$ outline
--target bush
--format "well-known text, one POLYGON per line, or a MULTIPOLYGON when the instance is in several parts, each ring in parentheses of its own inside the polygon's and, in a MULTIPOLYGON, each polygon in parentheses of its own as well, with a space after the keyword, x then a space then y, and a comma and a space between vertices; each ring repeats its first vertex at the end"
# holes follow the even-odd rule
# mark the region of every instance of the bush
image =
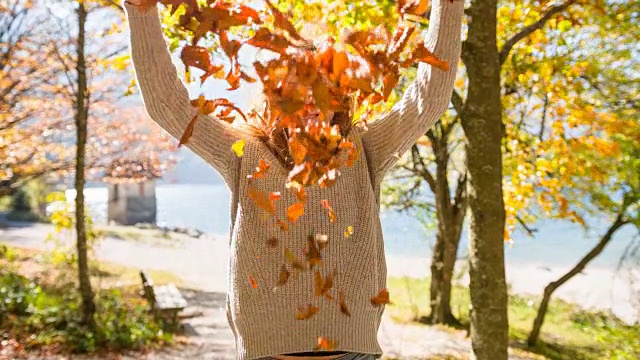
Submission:
POLYGON ((11 195, 8 219, 16 221, 46 221, 46 216, 44 209, 46 204, 45 199, 46 194, 48 191, 48 187, 42 180, 32 180, 23 185, 19 188, 11 195))
POLYGON ((118 290, 107 290, 98 292, 96 299, 96 329, 92 330, 81 324, 80 299, 73 284, 69 283, 52 287, 42 286, 24 277, 8 271, 0 271, 0 331, 10 338, 14 338, 29 348, 57 345, 71 352, 78 353, 94 352, 100 350, 141 349, 157 343, 171 342, 172 334, 165 332, 162 323, 154 318, 147 310, 147 304, 143 299, 126 295, 118 290))

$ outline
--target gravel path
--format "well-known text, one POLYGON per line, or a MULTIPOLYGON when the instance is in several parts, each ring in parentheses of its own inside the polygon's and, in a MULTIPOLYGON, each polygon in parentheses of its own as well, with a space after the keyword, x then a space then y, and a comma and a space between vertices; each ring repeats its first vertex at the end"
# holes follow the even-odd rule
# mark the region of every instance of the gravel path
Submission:
MULTIPOLYGON (((190 305, 185 313, 201 313, 201 315, 183 321, 187 335, 185 344, 147 354, 120 354, 114 358, 131 360, 136 359, 172 360, 185 359, 233 359, 234 346, 232 333, 227 323, 224 307, 227 253, 226 238, 205 238, 195 239, 179 234, 172 234, 170 239, 164 239, 149 235, 150 231, 131 234, 131 228, 124 228, 136 240, 123 240, 117 231, 104 239, 94 248, 94 255, 97 259, 134 267, 169 271, 184 280, 188 287, 196 290, 183 290, 190 305)), ((448 331, 428 326, 396 324, 385 315, 379 334, 379 340, 387 358, 394 359, 465 359, 470 350, 470 342, 465 333, 448 331)), ((0 229, 0 242, 13 246, 45 250, 51 249, 55 244, 42 240, 53 231, 52 226, 40 224, 32 225, 11 223, 11 227, 0 229)), ((28 360, 61 359, 97 359, 85 356, 45 357, 32 357, 28 360)), ((73 245, 71 234, 61 234, 59 238, 62 244, 73 245)), ((532 359, 513 355, 510 359, 532 359)), ((4 357, 0 351, 0 360, 4 357)))

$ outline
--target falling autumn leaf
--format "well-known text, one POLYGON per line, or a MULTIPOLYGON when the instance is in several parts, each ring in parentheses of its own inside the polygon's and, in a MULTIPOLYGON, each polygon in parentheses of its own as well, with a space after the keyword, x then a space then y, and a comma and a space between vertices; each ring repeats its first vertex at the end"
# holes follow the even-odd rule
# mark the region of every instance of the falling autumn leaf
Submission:
POLYGON ((330 340, 325 337, 318 337, 317 341, 317 345, 315 346, 314 350, 319 351, 330 351, 335 350, 337 346, 337 342, 332 340, 330 340))
POLYGON ((258 284, 256 280, 250 275, 248 275, 248 279, 251 286, 255 289, 259 288, 258 287, 258 284))
POLYGON ((267 245, 272 248, 278 247, 277 246, 279 242, 277 238, 276 237, 272 237, 267 240, 267 245))
MULTIPOLYGON (((159 0, 162 4, 170 6, 173 14, 181 3, 187 5, 178 22, 181 31, 185 32, 189 41, 182 49, 181 58, 187 69, 196 68, 202 71, 201 83, 211 77, 227 80, 230 90, 238 89, 245 83, 260 80, 265 102, 264 110, 249 112, 249 118, 234 104, 226 99, 206 100, 203 95, 191 103, 201 114, 212 115, 215 121, 256 125, 269 149, 288 171, 286 186, 296 193, 297 202, 287 208, 287 217, 284 221, 276 216, 274 203, 279 197, 275 192, 267 194, 253 190, 248 193, 251 200, 269 213, 284 232, 304 214, 305 187, 316 184, 322 187, 333 186, 341 172, 341 168, 354 165, 362 152, 347 137, 350 128, 344 129, 327 118, 332 114, 357 113, 362 107, 365 115, 370 114, 373 105, 388 99, 399 82, 401 71, 421 61, 440 69, 448 69, 448 64, 434 56, 425 46, 414 25, 407 21, 401 21, 395 30, 384 26, 347 32, 338 39, 329 37, 326 41, 313 41, 302 37, 289 17, 268 0, 265 7, 259 11, 250 6, 227 0, 200 2, 196 0, 159 0), (239 59, 240 49, 246 45, 275 52, 272 56, 252 63, 256 78, 239 59), (213 51, 198 40, 210 37, 218 42, 220 51, 213 51), (224 68, 212 61, 221 54, 227 57, 223 60, 224 68)), ((419 16, 428 11, 428 0, 399 0, 396 4, 400 16, 419 16)), ((249 184, 266 175, 269 164, 262 161, 257 170, 247 177, 249 184)), ((188 124, 180 144, 187 143, 194 132, 196 118, 188 124)), ((244 155, 244 141, 233 143, 232 149, 239 158, 244 155)), ((337 217, 328 201, 322 201, 330 221, 335 222, 337 217)), ((345 232, 345 237, 352 236, 352 227, 345 232)), ((147 8, 156 2, 146 1, 147 8)))
POLYGON ((341 290, 339 293, 339 305, 341 313, 342 313, 345 315, 350 317, 350 313, 346 305, 344 294, 341 290))
POLYGON ((371 298, 371 301, 372 305, 377 306, 385 305, 387 304, 391 304, 389 300, 389 293, 387 289, 382 289, 377 295, 371 298))
POLYGON ((284 256, 286 260, 290 263, 293 268, 300 271, 304 271, 307 270, 307 265, 303 262, 299 260, 291 250, 287 248, 284 252, 284 256))
POLYGON ((298 311, 296 315, 296 319, 299 320, 306 320, 311 318, 312 317, 318 312, 319 308, 314 306, 311 304, 309 304, 308 307, 298 307, 298 311))
POLYGON ((328 300, 332 300, 333 298, 329 292, 333 286, 333 281, 335 274, 335 270, 324 278, 320 272, 316 270, 314 283, 315 295, 319 297, 322 296, 326 297, 328 300))
POLYGON ((298 202, 293 204, 289 207, 287 211, 287 215, 289 222, 294 223, 296 222, 298 218, 304 214, 304 203, 298 202))
POLYGON ((272 199, 264 192, 257 189, 253 187, 248 187, 248 196, 256 205, 264 210, 271 215, 275 214, 275 206, 272 199))
POLYGON ((178 148, 187 143, 193 134, 195 125, 198 120, 198 116, 195 116, 189 123, 179 142, 178 148))
POLYGON ((244 154, 245 139, 240 139, 233 144, 231 148, 234 153, 239 157, 242 157, 244 154))
POLYGON ((281 266, 281 270, 280 272, 278 281, 276 285, 279 287, 285 285, 290 276, 290 274, 285 265, 284 264, 281 266))
POLYGON ((310 235, 307 241, 307 245, 305 251, 305 257, 311 269, 314 265, 322 266, 322 260, 319 247, 316 241, 314 236, 310 235))
POLYGON ((345 229, 344 235, 346 238, 350 237, 353 233, 354 231, 353 226, 349 225, 346 230, 345 229))
POLYGON ((336 217, 335 213, 330 204, 328 200, 321 200, 321 204, 327 211, 330 222, 333 223, 336 221, 336 217))

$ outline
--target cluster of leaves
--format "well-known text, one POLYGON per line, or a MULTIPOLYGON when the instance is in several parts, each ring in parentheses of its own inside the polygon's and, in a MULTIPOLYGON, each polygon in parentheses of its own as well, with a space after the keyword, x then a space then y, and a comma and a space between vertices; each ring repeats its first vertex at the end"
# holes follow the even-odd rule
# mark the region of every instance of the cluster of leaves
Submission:
MULTIPOLYGON (((202 113, 213 114, 220 120, 231 122, 249 122, 264 130, 266 139, 273 133, 285 135, 284 143, 279 143, 272 149, 283 163, 290 168, 289 182, 299 188, 316 183, 328 187, 337 179, 340 167, 352 165, 358 154, 354 145, 346 136, 351 127, 351 118, 357 106, 370 106, 387 99, 399 81, 399 71, 422 60, 446 70, 447 64, 437 59, 419 41, 408 54, 405 50, 414 37, 415 27, 401 22, 393 34, 384 26, 367 30, 345 31, 337 42, 332 36, 320 43, 315 43, 301 36, 288 17, 268 1, 265 11, 258 11, 248 6, 228 1, 207 1, 204 7, 195 0, 159 0, 165 5, 171 6, 174 13, 182 3, 186 8, 178 21, 181 29, 191 35, 189 44, 182 49, 181 58, 185 65, 203 71, 200 82, 212 77, 227 80, 230 90, 239 89, 241 81, 252 82, 256 80, 243 71, 237 54, 244 44, 273 52, 276 56, 265 63, 257 61, 252 66, 262 84, 267 103, 264 112, 253 111, 247 116, 231 102, 225 99, 206 100, 202 97, 192 102, 202 113), (225 73, 225 65, 216 63, 211 57, 211 51, 198 43, 204 37, 213 34, 227 57, 231 68, 225 73), (234 37, 233 27, 251 28, 252 37, 234 37), (335 114, 346 114, 346 120, 339 124, 332 120, 335 114), (232 111, 241 116, 231 116, 232 111)), ((399 14, 420 15, 427 10, 428 1, 398 2, 399 14)), ((192 120, 180 142, 188 142, 198 117, 192 120)), ((157 1, 147 1, 145 7, 152 7, 157 1)))
POLYGON ((93 332, 80 323, 80 300, 72 282, 58 284, 54 287, 41 285, 16 273, 3 269, 0 273, 0 331, 6 339, 14 339, 25 348, 42 348, 49 352, 69 351, 76 353, 92 352, 102 349, 139 349, 147 347, 154 343, 171 341, 172 335, 163 331, 163 325, 148 312, 148 306, 143 299, 131 298, 114 289, 99 293, 97 300, 98 311, 96 317, 97 328, 93 332))

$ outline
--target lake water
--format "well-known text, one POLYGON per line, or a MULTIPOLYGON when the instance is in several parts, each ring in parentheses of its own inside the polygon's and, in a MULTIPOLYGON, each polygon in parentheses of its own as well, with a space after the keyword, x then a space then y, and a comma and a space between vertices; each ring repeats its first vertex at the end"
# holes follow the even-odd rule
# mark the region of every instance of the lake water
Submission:
MULTIPOLYGON (((158 208, 157 219, 159 225, 195 228, 209 233, 228 236, 230 193, 224 185, 182 185, 159 185, 156 190, 158 208)), ((511 245, 505 245, 507 261, 514 265, 521 264, 526 265, 535 264, 551 266, 575 264, 597 241, 597 236, 605 229, 609 222, 605 219, 594 219, 590 225, 595 229, 591 235, 587 234, 579 227, 568 222, 550 221, 536 225, 538 230, 534 238, 520 233, 514 235, 515 242, 511 245)), ((392 211, 382 211, 382 223, 387 254, 415 258, 424 258, 429 256, 435 234, 434 230, 425 230, 424 226, 411 214, 392 211)), ((630 227, 620 230, 604 252, 591 266, 606 267, 615 267, 628 245, 634 238, 635 231, 630 227)), ((106 187, 86 188, 86 200, 95 221, 106 222, 107 192, 106 187)), ((459 256, 466 256, 467 236, 466 230, 463 235, 459 256)), ((67 196, 71 198, 75 195, 71 190, 67 196)))

